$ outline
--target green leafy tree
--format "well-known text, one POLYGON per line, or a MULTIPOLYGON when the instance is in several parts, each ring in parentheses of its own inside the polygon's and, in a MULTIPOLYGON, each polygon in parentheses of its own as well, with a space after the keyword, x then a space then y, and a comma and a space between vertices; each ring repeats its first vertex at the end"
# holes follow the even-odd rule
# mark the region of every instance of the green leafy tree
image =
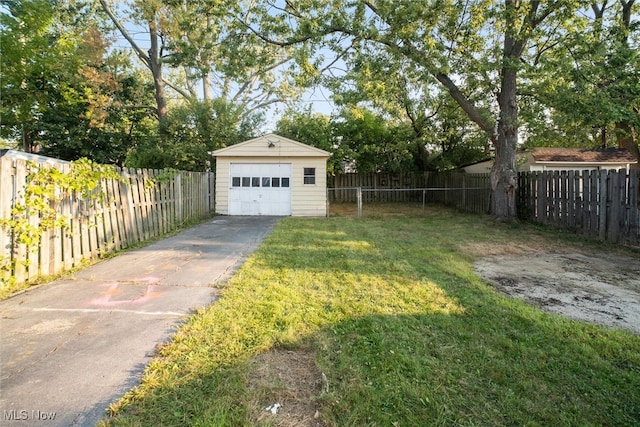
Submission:
POLYGON ((315 53, 322 47, 332 49, 340 57, 346 57, 355 51, 365 56, 383 51, 396 63, 401 63, 441 86, 469 118, 483 131, 494 146, 496 156, 491 175, 492 196, 491 211, 498 218, 516 218, 515 190, 517 186, 516 157, 520 119, 518 113, 518 76, 523 66, 522 59, 529 51, 532 42, 574 19, 574 13, 579 3, 571 0, 561 0, 553 2, 506 0, 501 3, 483 0, 460 2, 420 2, 404 0, 394 2, 347 0, 338 0, 330 2, 303 1, 299 2, 261 2, 261 14, 253 13, 260 18, 246 23, 253 31, 264 39, 281 46, 307 45, 311 41, 317 41, 315 53), (468 89, 476 87, 479 82, 485 90, 483 102, 477 102, 468 89))
POLYGON ((330 116, 321 113, 313 112, 309 107, 306 110, 300 111, 292 109, 285 111, 277 123, 275 131, 279 135, 313 146, 332 153, 328 161, 327 171, 330 174, 340 173, 343 169, 343 162, 347 156, 335 135, 333 130, 334 124, 330 116))
POLYGON ((61 104, 44 114, 42 130, 39 136, 42 154, 68 160, 74 160, 85 157, 102 164, 114 164, 122 166, 131 149, 143 141, 157 140, 157 123, 153 116, 153 97, 149 95, 148 84, 144 83, 136 73, 131 72, 118 76, 115 86, 109 93, 108 101, 103 107, 102 113, 105 115, 97 126, 70 105, 61 104))
POLYGON ((340 114, 335 117, 313 112, 309 109, 301 111, 293 110, 286 111, 279 120, 276 129, 276 133, 328 151, 332 153, 328 166, 329 173, 340 173, 346 166, 355 167, 359 171, 407 171, 448 170, 486 158, 488 154, 487 138, 475 129, 470 128, 465 116, 461 115, 450 100, 446 99, 448 105, 440 105, 438 118, 428 116, 420 128, 412 121, 407 120, 403 111, 399 120, 361 106, 347 105, 342 106, 340 114))
POLYGON ((340 146, 348 156, 347 160, 353 162, 358 173, 382 172, 406 172, 415 170, 415 146, 412 142, 412 130, 403 123, 391 122, 365 108, 352 107, 347 109, 343 109, 335 125, 334 131, 338 138, 340 146))
MULTIPOLYGON (((540 63, 530 75, 531 87, 526 98, 527 112, 531 111, 537 120, 530 120, 527 128, 531 135, 528 142, 532 145, 548 145, 553 144, 601 147, 616 145, 623 146, 639 157, 637 135, 640 128, 640 60, 638 52, 640 48, 640 21, 634 21, 632 17, 637 16, 638 6, 634 0, 605 1, 600 4, 595 2, 591 4, 591 11, 578 31, 569 31, 557 47, 543 55, 531 56, 540 63)), ((539 50, 545 49, 545 45, 540 45, 539 50)))
POLYGON ((203 0, 195 0, 187 2, 168 2, 168 17, 163 25, 167 33, 168 53, 164 61, 176 69, 181 69, 185 87, 190 95, 184 98, 195 98, 201 96, 205 100, 223 98, 237 105, 242 105, 249 113, 260 110, 275 103, 286 103, 299 96, 304 87, 292 72, 291 64, 295 61, 290 50, 284 49, 267 44, 248 31, 242 23, 252 12, 250 3, 227 0, 215 2, 203 0), (202 83, 201 91, 197 89, 197 81, 202 83))
POLYGON ((135 0, 124 2, 100 0, 101 6, 111 19, 118 32, 129 43, 136 55, 153 76, 158 107, 158 117, 161 122, 169 110, 166 87, 178 94, 183 101, 194 102, 203 99, 207 101, 222 99, 237 106, 242 106, 248 114, 260 112, 274 103, 287 103, 301 94, 307 80, 302 72, 294 73, 292 64, 296 59, 292 53, 265 43, 247 30, 243 23, 252 13, 251 3, 226 0, 214 2, 200 0, 184 1, 135 0), (143 28, 150 39, 141 45, 128 29, 133 25, 143 28))
POLYGON ((427 117, 419 140, 421 170, 443 171, 456 169, 478 161, 484 160, 491 157, 490 142, 485 133, 481 131, 469 121, 467 116, 461 111, 452 99, 445 94, 440 94, 440 103, 431 115, 427 117))
MULTIPOLYGON (((436 170, 449 170, 489 157, 489 140, 485 134, 479 131, 451 98, 430 80, 406 65, 406 61, 396 62, 384 52, 368 53, 359 52, 352 55, 347 63, 348 70, 343 76, 326 78, 325 83, 332 89, 338 104, 346 107, 353 106, 369 106, 388 122, 402 123, 411 130, 405 142, 411 145, 415 166, 419 171, 436 170)), ((478 95, 483 91, 479 87, 475 92, 476 103, 482 101, 478 95)))
POLYGON ((51 90, 66 94, 71 101, 78 98, 74 92, 65 89, 63 83, 65 79, 55 82, 55 78, 69 73, 69 69, 76 70, 76 40, 73 35, 55 30, 54 7, 53 2, 42 0, 4 2, 0 17, 0 43, 2 47, 3 72, 2 85, 2 136, 21 141, 25 151, 32 152, 37 144, 35 140, 39 132, 39 119, 51 106, 49 95, 51 90))
POLYGON ((39 150, 42 154, 69 160, 85 157, 103 163, 122 164, 135 136, 150 134, 150 130, 145 123, 149 108, 144 105, 145 95, 144 84, 135 73, 128 69, 129 58, 113 52, 107 57, 107 46, 102 36, 100 19, 89 4, 81 2, 57 2, 37 0, 9 3, 3 14, 2 40, 3 52, 7 59, 2 82, 2 133, 5 137, 21 140, 25 151, 39 150))
POLYGON ((286 51, 267 44, 248 32, 241 22, 243 15, 251 12, 250 5, 244 2, 228 1, 211 2, 198 0, 190 1, 139 1, 119 2, 100 0, 101 7, 108 15, 121 36, 125 38, 153 79, 158 115, 158 140, 143 140, 129 155, 127 164, 152 167, 166 166, 199 170, 206 169, 211 161, 208 151, 237 142, 242 135, 254 134, 266 109, 273 104, 287 102, 297 96, 301 90, 287 64, 294 60, 286 51), (150 38, 142 45, 131 33, 132 26, 141 27, 150 38), (178 95, 175 102, 169 102, 168 98, 174 94, 178 95))
POLYGON ((168 113, 167 98, 163 73, 163 57, 166 45, 165 36, 162 30, 162 23, 166 14, 163 2, 158 0, 138 1, 130 4, 131 11, 130 15, 136 19, 136 23, 142 23, 148 28, 149 42, 149 48, 145 49, 139 44, 126 28, 124 21, 118 18, 109 1, 99 0, 101 7, 122 35, 129 43, 138 58, 151 73, 156 104, 156 117, 161 122, 168 113))
POLYGON ((161 124, 160 129, 161 138, 151 138, 143 140, 130 151, 126 162, 127 166, 146 168, 171 168, 183 170, 198 171, 210 170, 213 164, 210 152, 223 147, 241 142, 254 136, 254 132, 262 120, 261 116, 257 114, 246 114, 243 108, 232 104, 223 99, 185 103, 171 109, 161 124))

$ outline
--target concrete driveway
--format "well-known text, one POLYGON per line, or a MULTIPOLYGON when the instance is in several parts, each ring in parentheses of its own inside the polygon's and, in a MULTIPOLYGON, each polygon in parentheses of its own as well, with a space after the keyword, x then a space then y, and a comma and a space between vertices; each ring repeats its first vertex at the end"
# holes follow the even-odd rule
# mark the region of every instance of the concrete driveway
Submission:
POLYGON ((103 417, 109 405, 138 383, 143 369, 153 355, 155 346, 168 340, 179 325, 195 308, 211 304, 217 297, 217 290, 210 285, 226 281, 272 230, 279 217, 216 217, 175 236, 102 262, 72 275, 0 302, 1 363, 0 380, 0 426, 93 426, 103 417))

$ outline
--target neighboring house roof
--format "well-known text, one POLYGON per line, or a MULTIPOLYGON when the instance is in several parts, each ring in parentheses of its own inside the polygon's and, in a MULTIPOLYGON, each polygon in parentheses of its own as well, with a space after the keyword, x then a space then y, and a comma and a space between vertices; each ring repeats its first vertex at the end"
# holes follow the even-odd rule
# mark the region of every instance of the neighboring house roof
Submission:
POLYGON ((535 162, 550 162, 573 163, 625 163, 636 164, 637 161, 631 152, 623 148, 612 148, 593 150, 595 149, 569 148, 534 148, 531 153, 535 162))
POLYGON ((23 160, 30 161, 37 163, 69 164, 71 162, 63 160, 49 157, 21 151, 13 149, 0 149, 0 157, 4 157, 23 160))
MULTIPOLYGON (((520 171, 541 170, 590 169, 613 169, 628 168, 639 163, 628 149, 620 148, 595 149, 571 148, 539 147, 527 152, 518 154, 517 166, 520 171)), ((490 170, 493 164, 493 159, 479 162, 462 168, 468 173, 482 173, 490 170)))
POLYGON ((492 162, 494 160, 493 157, 489 157, 484 159, 460 166, 460 168, 464 168, 481 164, 488 162, 492 162))
POLYGON ((494 158, 488 158, 483 160, 482 160, 462 166, 458 169, 460 169, 467 173, 487 173, 492 169, 494 158))
POLYGON ((217 157, 224 156, 236 156, 249 157, 256 156, 260 157, 265 156, 269 157, 274 156, 297 157, 330 157, 332 153, 272 133, 220 149, 213 151, 211 154, 217 157))

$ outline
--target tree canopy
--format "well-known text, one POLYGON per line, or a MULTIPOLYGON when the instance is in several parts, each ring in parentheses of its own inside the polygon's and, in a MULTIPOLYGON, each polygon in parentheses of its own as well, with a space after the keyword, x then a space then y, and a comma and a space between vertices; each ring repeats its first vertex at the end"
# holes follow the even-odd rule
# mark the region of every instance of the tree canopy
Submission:
POLYGON ((501 218, 515 218, 516 150, 522 147, 557 145, 590 147, 620 145, 637 154, 640 123, 640 22, 638 0, 502 0, 429 1, 313 0, 205 1, 24 0, 3 2, 0 13, 3 54, 2 105, 2 138, 19 141, 25 148, 68 159, 87 156, 97 161, 137 166, 203 169, 211 167, 210 151, 255 136, 269 126, 283 134, 333 152, 330 170, 338 172, 348 163, 359 171, 446 170, 494 155, 492 213, 501 218), (335 108, 331 115, 318 114, 297 104, 305 90, 320 85, 332 91, 335 108), (285 113, 277 124, 264 121, 271 106, 283 104, 285 113))
MULTIPOLYGON (((389 111, 394 103, 397 111, 403 110, 414 124, 420 123, 421 115, 432 102, 434 92, 446 93, 491 142, 495 153, 494 167, 491 172, 492 194, 492 214, 502 218, 515 218, 515 192, 517 185, 515 160, 520 134, 525 130, 520 113, 522 90, 529 84, 533 84, 536 71, 543 70, 541 58, 567 47, 575 35, 592 28, 585 15, 592 9, 590 2, 567 0, 548 2, 536 0, 523 1, 507 0, 500 2, 473 0, 458 2, 418 2, 407 0, 388 2, 365 0, 338 0, 327 3, 310 0, 301 2, 275 1, 261 2, 261 13, 254 13, 255 18, 247 23, 248 27, 265 41, 280 46, 304 46, 307 51, 320 57, 325 49, 330 49, 344 63, 349 80, 338 77, 339 85, 350 80, 352 87, 344 93, 358 97, 364 89, 369 94, 367 101, 389 111), (420 99, 423 105, 415 109, 420 104, 407 102, 411 98, 420 99), (385 79, 376 78, 381 73, 388 75, 385 79)), ((620 5, 633 14, 633 1, 620 0, 620 5)), ((538 112, 548 113, 556 106, 540 103, 538 112)), ((630 126, 630 121, 624 120, 625 126, 630 126)))
POLYGON ((39 151, 44 154, 71 160, 86 156, 103 163, 122 164, 134 138, 149 134, 145 122, 145 107, 138 106, 145 97, 144 82, 130 66, 128 58, 115 53, 107 54, 107 47, 96 11, 86 2, 54 2, 42 0, 5 2, 5 9, 1 16, 2 27, 0 34, 3 49, 2 112, 2 137, 20 140, 25 151, 39 151))
POLYGON ((528 136, 527 145, 568 145, 602 147, 617 146, 625 147, 638 156, 638 142, 637 135, 640 128, 640 59, 640 24, 635 1, 597 1, 590 4, 591 12, 584 18, 579 31, 568 32, 561 40, 555 41, 557 47, 536 58, 540 68, 534 73, 530 73, 530 82, 524 90, 524 100, 532 116, 527 120, 528 136))

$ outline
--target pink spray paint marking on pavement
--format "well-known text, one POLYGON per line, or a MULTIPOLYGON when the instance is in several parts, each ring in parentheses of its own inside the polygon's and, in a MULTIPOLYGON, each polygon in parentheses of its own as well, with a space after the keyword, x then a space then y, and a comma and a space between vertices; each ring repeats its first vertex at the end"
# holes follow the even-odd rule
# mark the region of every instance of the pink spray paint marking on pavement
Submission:
POLYGON ((144 294, 134 299, 114 300, 112 298, 122 293, 119 282, 104 283, 110 287, 100 295, 101 296, 90 301, 90 304, 105 307, 113 307, 125 305, 136 305, 143 304, 162 295, 165 292, 157 291, 154 285, 159 282, 159 278, 153 277, 144 277, 133 281, 136 282, 148 283, 144 294))

